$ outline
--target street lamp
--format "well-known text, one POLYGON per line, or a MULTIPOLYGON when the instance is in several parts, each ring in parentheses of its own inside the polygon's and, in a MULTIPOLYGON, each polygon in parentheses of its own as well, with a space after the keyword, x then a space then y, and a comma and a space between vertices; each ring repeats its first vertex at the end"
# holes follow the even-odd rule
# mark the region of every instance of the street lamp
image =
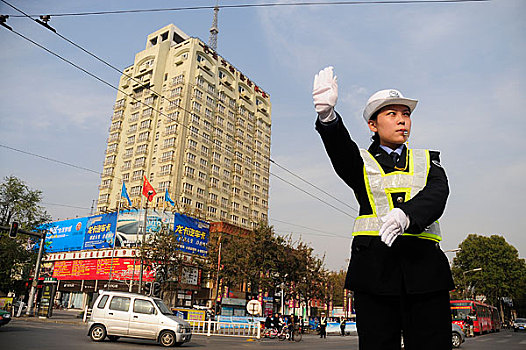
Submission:
POLYGON ((464 294, 464 299, 466 299, 466 291, 467 287, 466 278, 466 274, 468 273, 481 271, 483 269, 480 267, 478 268, 476 268, 469 270, 463 272, 464 287, 463 296, 464 294))
MULTIPOLYGON (((461 251, 463 249, 459 248, 455 248, 457 249, 451 249, 443 251, 445 253, 456 253, 461 251)), ((454 261, 450 261, 448 257, 448 259, 449 265, 452 266, 453 262, 454 261)))

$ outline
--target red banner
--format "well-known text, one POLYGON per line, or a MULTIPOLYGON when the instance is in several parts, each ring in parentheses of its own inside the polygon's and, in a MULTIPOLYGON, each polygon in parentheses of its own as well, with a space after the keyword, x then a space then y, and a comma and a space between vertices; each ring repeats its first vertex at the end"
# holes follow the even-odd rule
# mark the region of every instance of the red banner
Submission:
MULTIPOLYGON (((112 263, 112 258, 106 258, 102 259, 94 259, 74 260, 56 261, 54 264, 53 277, 59 280, 109 280, 111 270, 112 280, 138 280, 140 271, 140 259, 135 259, 135 266, 132 258, 114 258, 112 263)), ((148 266, 144 266, 143 273, 143 281, 154 281, 155 277, 154 271, 148 266)))

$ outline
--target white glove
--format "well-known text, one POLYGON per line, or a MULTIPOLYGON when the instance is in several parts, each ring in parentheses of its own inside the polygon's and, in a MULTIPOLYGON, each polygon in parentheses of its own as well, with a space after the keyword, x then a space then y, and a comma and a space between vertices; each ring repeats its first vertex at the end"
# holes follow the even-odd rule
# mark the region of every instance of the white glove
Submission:
POLYGON ((321 122, 328 122, 334 120, 336 117, 334 113, 334 108, 337 102, 338 92, 337 77, 333 75, 333 67, 329 66, 322 70, 317 74, 315 75, 312 94, 316 112, 318 113, 321 122))
POLYGON ((379 234, 381 239, 387 246, 391 247, 396 238, 400 235, 406 230, 410 223, 409 217, 399 208, 393 208, 388 214, 381 218, 383 224, 380 229, 379 234))

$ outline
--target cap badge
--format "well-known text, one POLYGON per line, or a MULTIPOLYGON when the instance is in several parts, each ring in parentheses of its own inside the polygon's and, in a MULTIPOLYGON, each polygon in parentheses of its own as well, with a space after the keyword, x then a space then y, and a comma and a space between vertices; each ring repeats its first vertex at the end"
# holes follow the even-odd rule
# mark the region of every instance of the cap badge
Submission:
POLYGON ((394 90, 390 90, 389 93, 390 97, 400 97, 398 92, 394 90))

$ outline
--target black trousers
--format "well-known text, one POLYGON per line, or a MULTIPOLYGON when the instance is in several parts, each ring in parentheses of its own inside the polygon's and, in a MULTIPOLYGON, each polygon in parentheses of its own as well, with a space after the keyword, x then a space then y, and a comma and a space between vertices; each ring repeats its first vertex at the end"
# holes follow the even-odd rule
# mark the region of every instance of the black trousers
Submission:
POLYGON ((320 338, 326 338, 326 325, 321 325, 320 328, 320 338))
POLYGON ((452 339, 451 316, 448 290, 431 293, 415 295, 387 296, 372 295, 367 293, 355 292, 354 296, 356 315, 356 324, 359 337, 359 350, 401 350, 401 336, 403 332, 405 350, 452 350, 452 339))

